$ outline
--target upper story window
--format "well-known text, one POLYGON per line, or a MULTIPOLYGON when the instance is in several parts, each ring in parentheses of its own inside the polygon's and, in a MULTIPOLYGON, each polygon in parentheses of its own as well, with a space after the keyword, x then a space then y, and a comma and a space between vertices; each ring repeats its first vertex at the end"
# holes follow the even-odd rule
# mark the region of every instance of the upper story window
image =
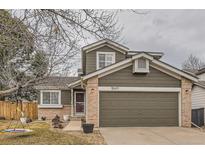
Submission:
POLYGON ((98 63, 96 63, 97 69, 101 69, 105 67, 114 63, 115 63, 115 52, 97 52, 97 57, 95 58, 97 58, 96 62, 98 63))
POLYGON ((149 71, 149 60, 144 58, 138 58, 140 59, 136 59, 134 62, 133 67, 133 73, 148 73, 149 71))

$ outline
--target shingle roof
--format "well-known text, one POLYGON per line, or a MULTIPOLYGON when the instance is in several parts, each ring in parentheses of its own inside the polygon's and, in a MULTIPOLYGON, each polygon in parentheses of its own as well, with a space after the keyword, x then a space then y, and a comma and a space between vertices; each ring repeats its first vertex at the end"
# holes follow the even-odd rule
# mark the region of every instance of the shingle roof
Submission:
POLYGON ((198 83, 204 86, 205 88, 205 81, 199 81, 198 83))
POLYGON ((53 89, 57 90, 58 88, 58 90, 65 89, 69 89, 67 85, 76 80, 80 79, 80 77, 64 77, 52 76, 40 81, 35 87, 37 89, 53 89))
POLYGON ((199 74, 205 73, 205 68, 203 68, 199 70, 196 72, 196 75, 201 75, 199 74))
POLYGON ((200 87, 205 88, 205 81, 199 81, 195 83, 194 84, 200 87))
POLYGON ((123 48, 127 50, 129 50, 129 48, 121 44, 106 38, 101 40, 100 40, 87 45, 81 48, 83 49, 83 50, 88 48, 88 47, 92 46, 96 44, 96 45, 106 43, 112 43, 123 48))

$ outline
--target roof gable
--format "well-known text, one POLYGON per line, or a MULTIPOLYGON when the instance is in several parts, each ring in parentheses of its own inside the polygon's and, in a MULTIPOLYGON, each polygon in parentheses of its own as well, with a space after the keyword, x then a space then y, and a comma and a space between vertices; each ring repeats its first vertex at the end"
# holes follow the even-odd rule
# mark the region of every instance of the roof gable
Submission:
MULTIPOLYGON (((91 73, 86 75, 82 77, 82 80, 86 80, 97 75, 100 75, 105 73, 107 75, 115 70, 119 70, 119 68, 123 68, 124 65, 132 64, 133 60, 143 57, 148 59, 153 63, 161 67, 162 68, 169 70, 169 71, 174 73, 180 76, 182 76, 186 78, 195 82, 199 81, 198 80, 197 77, 193 76, 192 75, 182 71, 174 67, 159 60, 155 59, 150 55, 146 53, 141 53, 137 55, 136 55, 131 58, 128 58, 124 60, 114 64, 110 65, 109 66, 104 68, 91 73)), ((70 84, 69 86, 72 86, 78 83, 79 85, 80 81, 80 80, 70 84)))
POLYGON ((104 46, 107 46, 114 49, 114 50, 124 53, 124 54, 128 52, 129 50, 130 49, 122 45, 117 43, 117 42, 112 41, 108 39, 104 39, 99 41, 98 41, 83 47, 82 49, 84 52, 85 50, 87 54, 89 52, 95 50, 104 46))
POLYGON ((133 61, 134 60, 142 57, 152 61, 154 59, 153 56, 152 56, 148 54, 143 52, 144 53, 142 53, 132 56, 133 61))

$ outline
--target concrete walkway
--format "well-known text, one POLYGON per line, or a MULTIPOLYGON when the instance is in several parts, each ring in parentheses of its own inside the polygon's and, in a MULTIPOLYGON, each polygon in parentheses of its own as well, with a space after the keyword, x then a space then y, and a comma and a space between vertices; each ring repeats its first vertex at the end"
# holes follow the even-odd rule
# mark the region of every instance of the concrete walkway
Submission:
POLYGON ((68 125, 63 128, 64 131, 78 131, 82 130, 81 125, 81 121, 76 120, 74 121, 70 121, 68 125))
POLYGON ((197 129, 191 128, 171 127, 106 127, 104 128, 100 128, 100 131, 103 136, 108 144, 126 145, 129 144, 141 144, 150 145, 148 144, 155 145, 159 145, 174 144, 178 145, 189 144, 205 144, 205 132, 201 132, 197 129))

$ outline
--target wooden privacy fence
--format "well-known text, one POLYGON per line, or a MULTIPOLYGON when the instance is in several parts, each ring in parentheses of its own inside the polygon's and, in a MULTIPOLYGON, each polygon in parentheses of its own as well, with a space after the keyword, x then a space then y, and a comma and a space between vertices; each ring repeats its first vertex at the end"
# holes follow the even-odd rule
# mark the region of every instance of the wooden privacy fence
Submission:
POLYGON ((24 111, 25 116, 32 119, 33 120, 37 119, 38 117, 38 109, 37 104, 38 106, 37 102, 27 102, 19 103, 7 101, 0 101, 0 116, 2 116, 9 120, 15 119, 13 120, 19 120, 19 119, 21 116, 21 111, 20 113, 17 109, 17 106, 23 113, 24 111))

